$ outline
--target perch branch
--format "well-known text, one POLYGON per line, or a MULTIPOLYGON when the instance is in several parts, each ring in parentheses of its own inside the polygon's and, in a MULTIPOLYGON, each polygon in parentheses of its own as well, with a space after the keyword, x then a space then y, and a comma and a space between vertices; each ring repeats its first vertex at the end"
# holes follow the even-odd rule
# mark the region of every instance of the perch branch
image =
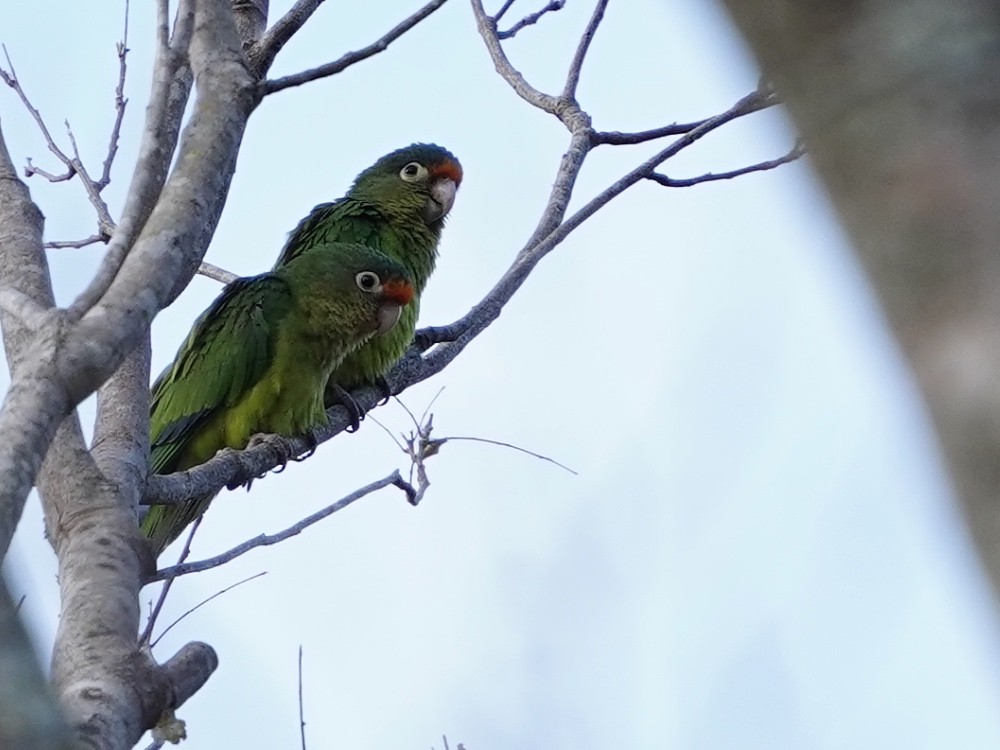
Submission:
POLYGON ((404 491, 409 499, 415 495, 415 491, 402 478, 397 470, 389 475, 355 491, 280 532, 270 535, 262 534, 239 545, 217 556, 200 561, 180 564, 159 570, 147 582, 166 580, 220 566, 258 547, 274 545, 300 533, 307 528, 348 506, 352 503, 376 491, 392 485, 398 487, 404 491))
POLYGON ((432 0, 373 43, 359 50, 347 53, 337 60, 305 71, 280 78, 265 81, 263 85, 263 95, 271 94, 292 87, 337 74, 354 64, 384 51, 396 40, 444 5, 447 0, 432 0))

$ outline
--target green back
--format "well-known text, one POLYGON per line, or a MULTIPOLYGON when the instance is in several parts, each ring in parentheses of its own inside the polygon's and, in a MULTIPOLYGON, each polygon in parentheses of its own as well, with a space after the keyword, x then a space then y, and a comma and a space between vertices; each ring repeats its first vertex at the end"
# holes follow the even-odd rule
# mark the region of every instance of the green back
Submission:
POLYGON ((151 444, 151 470, 163 474, 179 469, 177 462, 189 440, 208 419, 218 412, 235 404, 265 373, 273 357, 277 327, 292 307, 292 294, 287 282, 272 273, 259 276, 239 279, 226 287, 222 293, 197 320, 174 361, 152 386, 150 434, 151 444))

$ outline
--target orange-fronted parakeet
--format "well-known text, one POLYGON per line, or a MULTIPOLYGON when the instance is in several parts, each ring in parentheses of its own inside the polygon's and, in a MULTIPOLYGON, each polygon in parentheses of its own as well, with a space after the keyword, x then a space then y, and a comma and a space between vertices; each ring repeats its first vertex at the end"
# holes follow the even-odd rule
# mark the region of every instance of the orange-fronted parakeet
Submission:
MULTIPOLYGON (((414 302, 406 307, 397 326, 386 335, 369 341, 347 356, 334 370, 326 404, 344 403, 344 390, 379 381, 401 357, 412 340, 419 311, 419 298, 435 266, 438 245, 445 218, 451 209, 463 175, 460 163, 448 150, 434 144, 414 144, 388 154, 358 175, 348 193, 337 201, 318 205, 291 233, 275 265, 276 269, 329 241, 356 242, 379 250, 401 264, 413 278, 415 293, 414 302)), ((349 402, 345 404, 351 412, 357 409, 349 402)))
MULTIPOLYGON (((412 277, 401 265, 368 247, 355 244, 320 241, 308 252, 271 272, 232 282, 199 318, 171 364, 152 386, 150 429, 152 471, 162 474, 183 470, 207 461, 221 448, 244 449, 255 434, 303 435, 326 422, 322 393, 332 371, 352 351, 367 340, 392 330, 415 295, 412 277)), ((208 507, 211 496, 180 505, 151 507, 141 526, 157 555, 208 507)))

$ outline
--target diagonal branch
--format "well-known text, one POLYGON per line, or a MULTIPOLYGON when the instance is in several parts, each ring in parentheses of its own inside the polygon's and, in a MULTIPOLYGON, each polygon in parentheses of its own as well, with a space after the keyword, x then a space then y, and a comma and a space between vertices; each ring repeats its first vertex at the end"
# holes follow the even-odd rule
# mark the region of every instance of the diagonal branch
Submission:
POLYGON ((274 545, 300 533, 307 528, 341 510, 358 500, 388 486, 396 486, 405 491, 409 499, 413 497, 415 491, 402 478, 398 470, 381 479, 364 486, 280 532, 270 535, 262 534, 239 545, 219 555, 205 560, 179 564, 157 571, 147 582, 173 579, 186 574, 198 572, 222 565, 258 547, 274 545))
POLYGON ((650 173, 646 178, 666 187, 687 187, 708 182, 732 179, 737 177, 756 172, 771 170, 796 160, 805 154, 805 150, 801 143, 797 143, 787 154, 780 157, 726 172, 708 173, 695 177, 682 179, 672 178, 655 171, 650 173))
POLYGON ((575 99, 583 64, 589 51, 590 45, 603 18, 609 0, 598 0, 592 15, 585 30, 580 39, 569 69, 561 98, 571 101, 575 99))
POLYGON ((277 55, 288 41, 300 30, 318 8, 324 0, 299 0, 269 29, 249 51, 247 55, 251 68, 251 72, 258 78, 263 77, 271 67, 277 55))
POLYGON ((276 79, 268 80, 263 83, 263 94, 267 95, 339 73, 354 64, 384 51, 396 40, 444 5, 447 0, 432 0, 373 43, 359 50, 347 53, 337 60, 302 72, 276 79))
MULTIPOLYGON (((498 39, 505 40, 514 37, 518 32, 527 27, 536 24, 547 13, 561 10, 565 5, 565 0, 551 0, 545 6, 538 11, 525 16, 506 30, 497 32, 498 39)), ((509 7, 511 3, 507 2, 493 17, 494 23, 499 24, 500 19, 509 7)))
POLYGON ((683 124, 673 124, 649 130, 636 132, 604 131, 595 131, 592 136, 593 145, 634 145, 666 137, 686 134, 706 121, 700 120, 695 122, 683 124))
POLYGON ((121 41, 116 46, 117 53, 119 60, 119 76, 115 92, 115 102, 116 116, 110 136, 107 155, 103 164, 102 175, 97 184, 99 190, 103 190, 111 182, 111 171, 118 148, 120 133, 128 100, 124 96, 124 89, 127 71, 128 35, 129 7, 129 0, 125 0, 124 27, 121 41))
POLYGON ((68 318, 78 320, 100 300, 111 285, 139 233, 143 228, 161 192, 176 148, 184 111, 191 91, 192 77, 186 61, 194 15, 193 1, 184 0, 178 10, 174 36, 175 43, 182 46, 174 47, 167 38, 166 2, 159 4, 157 55, 154 64, 154 78, 137 160, 120 220, 95 276, 67 310, 68 318))

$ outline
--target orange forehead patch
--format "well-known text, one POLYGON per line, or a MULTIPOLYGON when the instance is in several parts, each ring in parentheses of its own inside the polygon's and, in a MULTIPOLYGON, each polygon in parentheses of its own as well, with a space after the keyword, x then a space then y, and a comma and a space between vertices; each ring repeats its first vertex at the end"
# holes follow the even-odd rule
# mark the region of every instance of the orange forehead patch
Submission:
POLYGON ((456 161, 450 160, 446 160, 431 167, 430 174, 436 178, 444 177, 450 179, 457 185, 461 183, 463 176, 462 168, 456 161))
POLYGON ((387 281, 383 286, 383 296, 388 299, 402 306, 409 304, 412 300, 414 296, 414 289, 408 282, 400 280, 387 281))

